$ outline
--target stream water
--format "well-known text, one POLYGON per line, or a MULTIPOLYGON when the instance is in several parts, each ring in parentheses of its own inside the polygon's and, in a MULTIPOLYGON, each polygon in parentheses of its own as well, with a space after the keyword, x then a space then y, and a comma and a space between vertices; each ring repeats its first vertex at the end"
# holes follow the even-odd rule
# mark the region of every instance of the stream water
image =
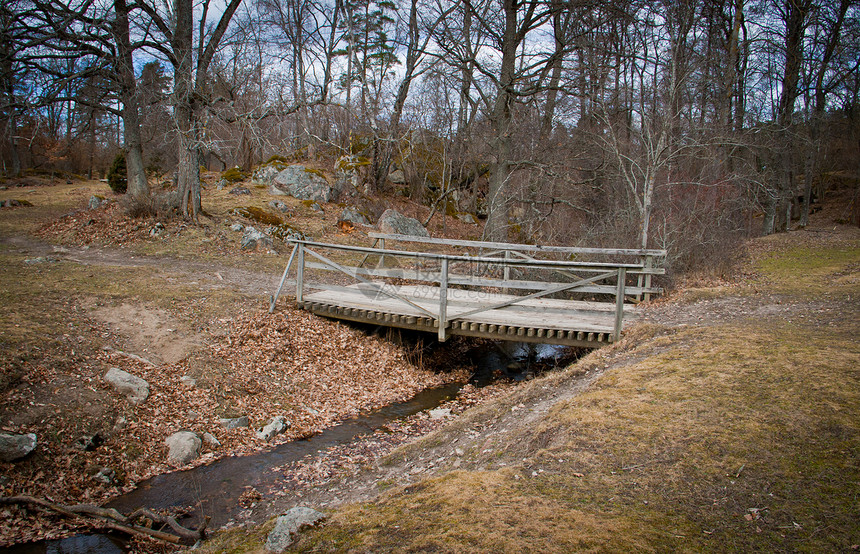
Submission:
MULTIPOLYGON (((448 385, 424 390, 409 400, 389 405, 343 422, 309 438, 290 442, 256 454, 223 458, 205 466, 156 476, 139 484, 136 489, 109 502, 107 506, 128 514, 141 506, 156 510, 196 506, 195 511, 187 515, 180 523, 195 528, 205 515, 211 516, 210 529, 216 529, 228 522, 240 509, 239 499, 248 487, 264 488, 280 477, 272 469, 348 442, 361 435, 370 433, 388 423, 437 406, 455 397, 464 383, 453 383, 448 385)), ((501 377, 519 380, 529 377, 535 370, 555 366, 576 356, 570 349, 551 345, 526 345, 518 343, 489 343, 469 351, 466 357, 476 369, 471 381, 478 386, 486 385, 501 377)), ((96 534, 75 536, 66 539, 26 544, 0 549, 0 554, 41 554, 45 553, 70 554, 98 553, 103 554, 128 551, 123 536, 96 534)))

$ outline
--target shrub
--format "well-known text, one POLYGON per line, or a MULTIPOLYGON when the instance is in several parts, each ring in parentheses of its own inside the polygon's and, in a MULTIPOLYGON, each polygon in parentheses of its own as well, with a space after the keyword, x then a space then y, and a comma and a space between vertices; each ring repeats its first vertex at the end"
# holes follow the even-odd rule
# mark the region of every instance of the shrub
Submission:
POLYGON ((124 194, 127 189, 127 172, 126 161, 124 153, 120 152, 115 157, 107 173, 107 180, 110 187, 116 194, 124 194))
POLYGON ((231 183, 235 183, 244 180, 247 176, 242 170, 237 167, 232 168, 228 169, 222 173, 221 178, 231 183))

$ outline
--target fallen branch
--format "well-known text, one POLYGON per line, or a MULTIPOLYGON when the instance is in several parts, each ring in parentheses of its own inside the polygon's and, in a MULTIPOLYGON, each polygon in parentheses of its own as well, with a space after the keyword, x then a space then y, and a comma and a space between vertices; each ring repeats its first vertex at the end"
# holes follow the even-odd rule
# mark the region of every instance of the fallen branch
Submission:
POLYGON ((116 510, 111 508, 104 508, 89 504, 81 504, 68 506, 28 496, 15 496, 13 497, 0 497, 0 505, 20 505, 34 507, 59 514, 69 518, 75 518, 87 521, 89 526, 119 531, 132 535, 148 537, 160 541, 172 544, 184 544, 191 545, 205 538, 205 531, 210 519, 208 515, 200 527, 195 530, 186 528, 181 525, 172 517, 159 515, 149 510, 139 509, 127 517, 116 510), (147 519, 154 523, 168 526, 175 534, 169 533, 134 523, 142 519, 147 519))

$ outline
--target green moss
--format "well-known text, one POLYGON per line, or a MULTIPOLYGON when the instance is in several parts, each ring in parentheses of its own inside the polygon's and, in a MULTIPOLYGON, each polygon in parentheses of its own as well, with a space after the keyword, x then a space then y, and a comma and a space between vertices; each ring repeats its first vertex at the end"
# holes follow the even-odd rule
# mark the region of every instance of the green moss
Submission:
POLYGON ((231 183, 239 182, 247 178, 247 174, 237 167, 233 167, 225 171, 221 174, 221 178, 231 183))
POLYGON ((274 226, 270 228, 270 235, 273 237, 285 242, 289 239, 299 236, 305 236, 302 232, 289 224, 283 223, 282 224, 274 226))
POLYGON ((343 172, 349 172, 361 167, 370 165, 371 160, 362 156, 344 156, 337 161, 336 166, 336 170, 343 172))
POLYGON ((289 159, 288 161, 286 157, 278 154, 274 154, 262 165, 279 164, 283 164, 285 165, 289 163, 289 159))
POLYGON ((315 175, 321 178, 325 179, 325 177, 324 173, 320 170, 313 168, 307 168, 307 167, 303 170, 307 173, 315 175))
POLYGON ((277 215, 255 206, 246 206, 232 209, 227 213, 249 219, 260 224, 277 226, 283 224, 282 218, 277 215))

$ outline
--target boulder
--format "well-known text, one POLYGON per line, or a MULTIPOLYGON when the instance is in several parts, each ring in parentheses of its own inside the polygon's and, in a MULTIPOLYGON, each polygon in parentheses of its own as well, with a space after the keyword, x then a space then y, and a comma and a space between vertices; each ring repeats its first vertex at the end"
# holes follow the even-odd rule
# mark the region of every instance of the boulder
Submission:
POLYGON ((227 429, 244 428, 249 427, 249 420, 248 416, 242 416, 237 418, 221 418, 220 421, 221 425, 227 429))
POLYGON ((369 221, 366 216, 353 207, 349 206, 344 208, 339 217, 338 221, 344 221, 349 222, 355 225, 369 225, 369 221))
POLYGON ((403 185, 407 183, 404 172, 399 169, 389 172, 388 179, 392 184, 399 185, 403 185))
POLYGON ((169 450, 168 455, 168 463, 177 467, 187 464, 197 458, 202 445, 202 440, 195 433, 188 431, 179 431, 167 437, 164 441, 169 450))
POLYGON ((361 156, 351 155, 346 155, 338 159, 335 163, 335 189, 341 194, 348 197, 352 197, 357 195, 363 191, 367 194, 367 184, 370 166, 370 160, 361 156))
POLYGON ((329 202, 333 195, 333 190, 326 179, 315 170, 306 168, 301 165, 293 165, 279 172, 273 179, 270 186, 270 193, 274 195, 289 195, 301 200, 311 200, 317 202, 329 202))
POLYGON ((465 223, 472 224, 478 224, 477 220, 473 214, 462 212, 456 214, 455 217, 459 220, 465 223))
POLYGON ((205 432, 202 437, 205 444, 211 448, 217 448, 221 444, 215 436, 211 433, 205 432))
POLYGON ((273 248, 273 244, 272 239, 260 231, 251 226, 249 226, 244 228, 244 233, 241 242, 241 248, 244 250, 254 250, 261 246, 269 248, 273 248))
POLYGON ((252 184, 265 186, 267 187, 271 185, 273 180, 281 170, 274 164, 266 164, 255 169, 251 178, 252 184))
POLYGON ((439 408, 435 409, 431 409, 429 412, 430 420, 437 420, 446 418, 452 415, 450 408, 439 408))
POLYGON ((272 439, 275 436, 283 432, 288 426, 283 416, 277 416, 272 419, 270 423, 262 428, 257 434, 258 438, 268 441, 272 439))
POLYGON ((429 233, 421 224, 417 219, 407 217, 392 209, 387 209, 380 217, 377 226, 380 231, 385 233, 407 235, 423 237, 429 237, 429 233))
POLYGON ((301 506, 292 508, 285 514, 280 516, 276 519, 274 529, 269 533, 265 546, 268 551, 279 553, 285 551, 296 538, 299 532, 304 528, 313 526, 326 519, 326 516, 320 512, 306 507, 301 506))
POLYGON ((37 439, 36 435, 32 433, 24 434, 14 434, 0 433, 0 461, 9 462, 25 457, 35 449, 37 444, 37 439))
POLYGON ((143 379, 126 372, 118 368, 110 368, 103 378, 107 382, 113 386, 115 390, 125 395, 133 404, 138 404, 146 400, 149 394, 149 384, 143 379))
POLYGON ((96 209, 100 207, 108 201, 104 197, 96 195, 90 197, 88 204, 88 209, 96 209))
POLYGON ((229 191, 229 194, 238 195, 250 195, 251 191, 246 187, 242 186, 238 186, 233 188, 229 191))

